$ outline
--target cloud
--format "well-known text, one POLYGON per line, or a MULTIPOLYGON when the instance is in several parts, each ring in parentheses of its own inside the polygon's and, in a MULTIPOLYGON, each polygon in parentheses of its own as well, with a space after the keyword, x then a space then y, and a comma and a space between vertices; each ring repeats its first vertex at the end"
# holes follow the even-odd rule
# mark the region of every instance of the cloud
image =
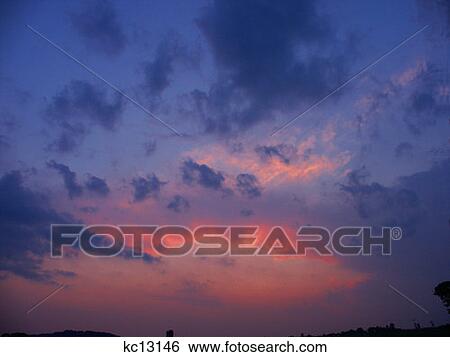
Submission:
POLYGON ((297 153, 296 157, 291 159, 289 164, 285 164, 282 160, 277 159, 273 160, 261 160, 260 156, 253 150, 246 150, 236 155, 230 155, 229 149, 225 148, 220 144, 210 144, 206 147, 198 147, 186 153, 186 155, 192 158, 197 162, 207 165, 207 167, 218 167, 226 172, 230 174, 236 175, 243 172, 251 172, 257 177, 263 187, 289 182, 294 183, 306 182, 324 175, 336 175, 347 165, 351 158, 351 154, 347 151, 339 152, 335 152, 319 155, 315 145, 315 134, 301 141, 295 145, 297 153))
POLYGON ((78 184, 75 172, 71 171, 69 167, 63 164, 56 162, 53 160, 49 162, 48 161, 47 166, 57 171, 63 179, 64 185, 67 191, 69 198, 72 199, 81 196, 83 192, 82 186, 78 184))
POLYGON ((86 180, 85 186, 87 190, 100 196, 105 197, 109 194, 110 190, 105 180, 97 177, 95 176, 90 176, 87 181, 86 180))
MULTIPOLYGON (((72 152, 80 143, 80 141, 81 137, 76 134, 74 135, 67 132, 62 132, 56 140, 51 143, 48 147, 51 151, 62 153, 72 152)), ((81 135, 84 135, 84 131, 82 131, 81 135)))
POLYGON ((372 223, 389 226, 399 226, 414 230, 417 221, 422 213, 421 203, 418 195, 416 191, 404 185, 399 185, 388 187, 376 182, 369 182, 369 173, 364 167, 350 172, 347 176, 347 183, 340 186, 341 190, 350 196, 356 210, 361 218, 366 219, 370 219, 372 223))
POLYGON ((159 194, 163 185, 167 183, 162 181, 154 174, 150 174, 145 177, 139 177, 133 178, 131 184, 134 190, 133 196, 134 202, 139 202, 144 200, 150 197, 156 198, 159 194))
MULTIPOLYGON (((423 19, 425 23, 431 23, 433 31, 426 34, 434 40, 445 41, 450 37, 450 3, 445 0, 417 0, 418 8, 419 6, 418 12, 423 19)), ((443 43, 445 46, 445 42, 443 43)))
POLYGON ((450 105, 448 100, 450 91, 449 87, 444 85, 441 80, 442 76, 445 75, 445 69, 439 68, 435 65, 427 64, 426 68, 417 79, 414 89, 407 99, 404 105, 404 121, 411 132, 416 135, 422 134, 426 129, 435 125, 439 120, 446 120, 450 111, 450 105))
MULTIPOLYGON (((362 219, 362 224, 373 227, 390 226, 398 226, 402 228, 403 233, 394 254, 395 259, 389 259, 389 265, 385 257, 371 258, 368 262, 367 257, 356 257, 355 261, 346 263, 360 270, 374 272, 384 281, 387 276, 397 276, 395 272, 400 272, 407 268, 410 272, 419 271, 424 280, 431 282, 448 270, 448 250, 441 248, 448 245, 448 240, 450 209, 450 159, 447 158, 436 163, 428 169, 406 176, 399 177, 391 186, 370 182, 367 171, 363 172, 359 170, 350 174, 344 189, 362 219), (433 260, 433 264, 428 263, 433 260)), ((411 274, 405 283, 414 286, 417 282, 417 274, 411 274)), ((351 217, 351 211, 347 209, 346 213, 347 217, 351 217)))
MULTIPOLYGON (((43 257, 48 255, 49 249, 49 228, 52 223, 69 223, 74 221, 66 214, 61 214, 50 208, 49 202, 46 196, 30 190, 24 186, 22 174, 17 171, 12 171, 0 177, 0 229, 2 233, 2 248, 0 252, 0 270, 13 273, 24 278, 42 281, 52 281, 57 276, 62 272, 44 270, 42 266, 43 257)), ((66 276, 67 272, 61 273, 66 276)))
POLYGON ((286 164, 290 164, 292 160, 295 156, 297 152, 296 147, 292 145, 282 144, 271 146, 256 146, 255 151, 263 161, 275 158, 286 164))
POLYGON ((190 205, 188 201, 183 197, 180 195, 175 195, 168 205, 167 208, 177 213, 181 213, 186 212, 190 209, 190 205))
POLYGON ((181 167, 182 179, 185 184, 191 185, 195 184, 203 187, 215 190, 225 190, 224 183, 225 179, 222 173, 214 170, 206 164, 200 164, 196 162, 191 159, 187 159, 189 160, 184 161, 181 167))
POLYGON ((249 209, 241 209, 240 214, 241 216, 246 217, 252 216, 254 214, 253 210, 249 209))
POLYGON ((370 139, 380 139, 380 130, 387 130, 381 126, 389 124, 393 121, 391 115, 395 113, 395 117, 398 117, 398 113, 406 113, 409 109, 410 103, 405 104, 406 99, 418 82, 428 70, 428 64, 422 60, 416 60, 414 65, 408 67, 400 72, 393 75, 381 85, 378 80, 373 81, 375 86, 370 94, 362 96, 357 103, 358 111, 356 118, 356 125, 359 136, 367 134, 370 139), (379 120, 384 118, 384 122, 379 120))
POLYGON ((106 93, 98 89, 88 82, 78 80, 74 80, 65 86, 63 90, 53 97, 51 102, 46 109, 46 114, 52 119, 58 121, 60 125, 77 131, 77 123, 72 121, 78 116, 88 121, 92 124, 96 124, 107 130, 113 130, 119 119, 123 109, 123 101, 122 96, 117 95, 111 103, 107 100, 106 93))
POLYGON ((447 158, 434 164, 430 169, 407 176, 403 176, 398 179, 398 186, 415 191, 420 198, 423 205, 431 212, 439 212, 435 215, 448 215, 447 220, 450 216, 450 204, 448 200, 450 196, 450 159, 447 158))
POLYGON ((442 64, 422 60, 418 60, 414 66, 407 68, 399 74, 394 75, 380 87, 379 82, 375 81, 376 87, 372 94, 364 96, 357 104, 363 110, 357 117, 359 134, 363 133, 362 128, 368 130, 372 138, 381 138, 380 134, 382 130, 388 130, 381 125, 391 125, 399 116, 412 134, 418 136, 438 124, 446 123, 447 114, 450 110, 449 98, 450 92, 450 87, 442 81, 446 71, 442 64))
POLYGON ((258 180, 255 175, 244 173, 237 175, 236 180, 236 185, 238 190, 243 196, 252 199, 261 196, 261 188, 259 184, 258 180))
POLYGON ((412 155, 413 147, 410 143, 406 142, 401 142, 403 143, 398 144, 395 149, 395 156, 399 158, 406 157, 411 157, 412 155))
POLYGON ((80 208, 80 211, 84 213, 93 214, 97 212, 98 212, 98 207, 92 206, 84 206, 80 208))
POLYGON ((191 64, 198 61, 193 58, 197 58, 194 53, 190 52, 186 45, 182 42, 181 37, 174 33, 171 33, 162 40, 156 49, 156 51, 153 59, 144 63, 143 72, 144 70, 144 81, 143 88, 150 98, 161 97, 162 93, 171 85, 171 77, 175 70, 175 66, 178 64, 191 64))
POLYGON ((150 140, 144 144, 145 155, 148 156, 149 156, 155 152, 157 147, 157 143, 156 140, 152 139, 150 140))
POLYGON ((347 71, 347 59, 352 57, 354 42, 353 36, 345 44, 338 39, 327 18, 320 15, 314 2, 292 0, 283 2, 263 1, 216 1, 205 8, 197 22, 210 47, 218 69, 218 80, 206 91, 196 90, 191 93, 193 104, 200 111, 199 116, 209 132, 227 133, 235 129, 244 129, 262 121, 273 119, 275 112, 294 110, 299 110, 298 103, 308 103, 323 96, 345 79, 347 71))
POLYGON ((72 151, 79 143, 82 138, 89 132, 92 125, 97 125, 106 130, 111 130, 115 129, 124 109, 124 99, 117 93, 111 101, 109 101, 104 91, 98 89, 91 84, 84 81, 74 80, 64 87, 62 91, 55 95, 45 109, 45 114, 50 123, 57 126, 61 131, 61 137, 51 144, 50 148, 64 152, 72 151))
POLYGON ((47 164, 48 167, 57 171, 59 175, 63 178, 64 186, 67 191, 69 198, 71 199, 82 196, 84 189, 99 196, 105 197, 109 194, 110 190, 107 184, 106 180, 100 178, 92 175, 90 175, 84 185, 84 187, 78 183, 77 174, 73 171, 66 165, 51 160, 47 164))
POLYGON ((145 263, 149 264, 160 263, 161 261, 159 257, 156 257, 144 252, 141 257, 137 257, 132 255, 132 249, 125 248, 119 255, 119 257, 126 259, 142 259, 145 263))
POLYGON ((80 11, 70 15, 71 22, 78 34, 83 40, 86 47, 97 52, 102 54, 115 56, 123 52, 127 44, 127 38, 118 20, 116 11, 111 3, 107 1, 98 1, 91 3, 80 11))

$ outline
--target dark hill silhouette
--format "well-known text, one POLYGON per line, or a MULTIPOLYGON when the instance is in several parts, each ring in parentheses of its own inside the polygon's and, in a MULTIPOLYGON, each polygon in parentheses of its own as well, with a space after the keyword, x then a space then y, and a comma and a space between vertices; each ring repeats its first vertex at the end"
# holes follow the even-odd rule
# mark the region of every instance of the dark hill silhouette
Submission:
MULTIPOLYGON (((323 337, 450 337, 450 324, 434 327, 407 329, 399 329, 392 324, 385 327, 370 327, 366 330, 361 328, 354 330, 343 331, 335 333, 320 335, 323 337)), ((12 333, 6 333, 1 336, 3 337, 120 337, 118 336, 107 332, 85 331, 66 330, 57 332, 38 334, 12 333)), ((166 331, 166 336, 173 336, 173 330, 166 331)))
POLYGON ((50 333, 34 334, 29 334, 17 332, 18 333, 6 333, 1 336, 4 337, 118 337, 118 336, 107 332, 89 331, 65 330, 64 330, 65 331, 59 331, 50 333))
POLYGON ((419 328, 411 329, 400 329, 391 324, 390 326, 382 327, 371 327, 366 330, 359 328, 355 330, 342 331, 342 332, 323 335, 321 336, 325 337, 450 337, 450 324, 448 324, 436 327, 419 328))

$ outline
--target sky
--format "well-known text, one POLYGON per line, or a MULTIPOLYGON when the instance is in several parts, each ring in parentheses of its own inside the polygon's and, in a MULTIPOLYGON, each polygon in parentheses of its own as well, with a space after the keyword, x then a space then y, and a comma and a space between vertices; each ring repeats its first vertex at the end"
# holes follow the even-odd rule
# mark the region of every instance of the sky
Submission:
POLYGON ((0 332, 39 333, 67 329, 104 331, 126 336, 161 335, 170 327, 180 336, 274 336, 329 333, 347 329, 393 323, 404 328, 446 323, 448 316, 432 289, 450 276, 450 134, 449 31, 450 7, 449 1, 255 1, 6 1, 0 4, 0 332), (393 243, 392 255, 351 256, 247 257, 160 257, 149 247, 143 259, 131 258, 128 250, 116 257, 99 260, 71 248, 62 259, 50 258, 50 227, 51 223, 181 225, 257 225, 259 238, 275 226, 282 226, 294 241, 299 226, 318 225, 333 229, 341 226, 402 227, 402 239, 393 243), (63 283, 65 287, 30 313, 26 311, 63 283), (388 287, 392 286, 424 308, 425 312, 388 287))

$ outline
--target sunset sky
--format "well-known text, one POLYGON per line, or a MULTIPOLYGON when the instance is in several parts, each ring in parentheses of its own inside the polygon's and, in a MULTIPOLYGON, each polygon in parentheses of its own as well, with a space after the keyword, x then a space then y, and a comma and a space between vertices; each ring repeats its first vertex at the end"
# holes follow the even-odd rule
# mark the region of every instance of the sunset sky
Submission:
POLYGON ((450 279, 450 161, 449 2, 441 0, 375 1, 142 1, 4 1, 0 2, 0 332, 38 333, 68 329, 104 331, 126 336, 161 335, 170 327, 180 336, 255 336, 317 334, 392 323, 411 329, 415 320, 425 326, 444 324, 449 317, 432 289, 441 281, 450 279), (62 259, 50 258, 50 225, 54 223, 180 225, 259 225, 258 238, 274 226, 282 226, 293 238, 300 225, 321 225, 332 230, 340 226, 397 226, 403 229, 403 239, 394 242, 392 255, 307 257, 158 257, 150 247, 143 259, 131 258, 128 250, 115 258, 91 258, 72 248, 62 259), (65 287, 27 315, 29 309, 63 283, 65 287), (321 99, 326 99, 284 129, 277 130, 321 99), (391 285, 425 309, 428 314, 392 290, 391 285))

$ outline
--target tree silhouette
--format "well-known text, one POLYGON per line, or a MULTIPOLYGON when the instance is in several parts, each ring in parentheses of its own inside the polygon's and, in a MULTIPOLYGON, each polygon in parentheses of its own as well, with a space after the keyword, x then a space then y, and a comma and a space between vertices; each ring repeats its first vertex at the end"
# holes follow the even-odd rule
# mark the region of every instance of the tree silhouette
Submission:
POLYGON ((450 315, 450 281, 444 281, 437 285, 434 290, 434 295, 438 296, 441 300, 444 305, 447 309, 447 310, 450 315))

